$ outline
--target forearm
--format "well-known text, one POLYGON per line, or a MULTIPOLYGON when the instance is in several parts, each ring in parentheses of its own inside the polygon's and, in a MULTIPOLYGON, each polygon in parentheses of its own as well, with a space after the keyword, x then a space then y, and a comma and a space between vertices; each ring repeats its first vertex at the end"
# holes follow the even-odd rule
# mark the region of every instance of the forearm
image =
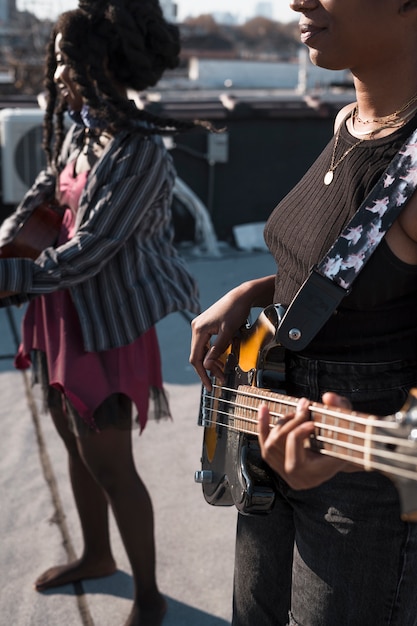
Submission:
POLYGON ((247 281, 238 287, 242 292, 242 298, 246 297, 249 298, 250 308, 257 307, 265 308, 266 307, 273 303, 275 287, 275 274, 261 278, 247 281))

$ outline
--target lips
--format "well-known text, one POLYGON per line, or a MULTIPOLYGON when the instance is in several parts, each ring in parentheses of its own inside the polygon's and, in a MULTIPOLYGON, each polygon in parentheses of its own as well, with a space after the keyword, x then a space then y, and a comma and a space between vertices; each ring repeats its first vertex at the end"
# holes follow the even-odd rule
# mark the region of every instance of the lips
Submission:
POLYGON ((319 27, 315 25, 308 23, 300 23, 299 27, 301 36, 300 38, 302 43, 307 43, 314 37, 321 33, 326 29, 323 27, 319 27))

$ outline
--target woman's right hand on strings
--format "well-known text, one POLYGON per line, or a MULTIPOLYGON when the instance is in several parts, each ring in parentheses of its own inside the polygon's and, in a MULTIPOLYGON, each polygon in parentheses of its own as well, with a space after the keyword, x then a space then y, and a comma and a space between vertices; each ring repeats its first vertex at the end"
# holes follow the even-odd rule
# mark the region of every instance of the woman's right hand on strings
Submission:
POLYGON ((272 300, 274 277, 269 277, 246 282, 232 290, 220 299, 209 308, 193 320, 191 325, 192 331, 191 349, 189 361, 192 364, 207 390, 211 391, 211 382, 207 371, 223 382, 224 378, 223 370, 224 364, 221 358, 240 328, 244 325, 253 306, 267 306, 272 300), (216 339, 212 342, 214 335, 216 339))

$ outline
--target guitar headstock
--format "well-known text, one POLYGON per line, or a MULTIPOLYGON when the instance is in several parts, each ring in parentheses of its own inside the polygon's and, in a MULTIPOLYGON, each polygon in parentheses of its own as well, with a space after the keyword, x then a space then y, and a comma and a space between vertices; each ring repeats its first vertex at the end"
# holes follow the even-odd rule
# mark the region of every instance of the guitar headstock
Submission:
MULTIPOLYGON (((387 441, 378 444, 378 448, 384 447, 386 451, 383 463, 389 464, 390 468, 387 474, 393 481, 399 493, 401 508, 401 516, 404 521, 417 522, 417 388, 412 388, 404 405, 391 419, 395 420, 395 429, 384 430, 387 441)), ((392 420, 390 425, 394 426, 392 420)))

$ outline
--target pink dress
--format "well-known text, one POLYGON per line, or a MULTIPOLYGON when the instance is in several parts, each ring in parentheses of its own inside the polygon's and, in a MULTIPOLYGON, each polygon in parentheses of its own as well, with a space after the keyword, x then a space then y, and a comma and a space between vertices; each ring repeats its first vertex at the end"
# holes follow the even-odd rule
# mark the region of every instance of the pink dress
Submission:
MULTIPOLYGON (((88 352, 84 350, 80 324, 69 290, 62 290, 40 296, 30 302, 23 321, 22 343, 14 363, 19 370, 30 367, 30 354, 32 350, 40 350, 46 354, 49 374, 49 384, 63 393, 86 423, 92 428, 96 427, 93 416, 94 412, 106 398, 115 393, 123 393, 135 403, 138 413, 138 422, 142 431, 147 421, 150 396, 163 392, 160 356, 156 331, 153 327, 129 345, 100 352, 88 352)), ((61 203, 69 207, 65 213, 58 241, 59 246, 73 237, 76 213, 80 197, 88 176, 88 171, 74 176, 74 163, 69 163, 60 175, 61 203)))

